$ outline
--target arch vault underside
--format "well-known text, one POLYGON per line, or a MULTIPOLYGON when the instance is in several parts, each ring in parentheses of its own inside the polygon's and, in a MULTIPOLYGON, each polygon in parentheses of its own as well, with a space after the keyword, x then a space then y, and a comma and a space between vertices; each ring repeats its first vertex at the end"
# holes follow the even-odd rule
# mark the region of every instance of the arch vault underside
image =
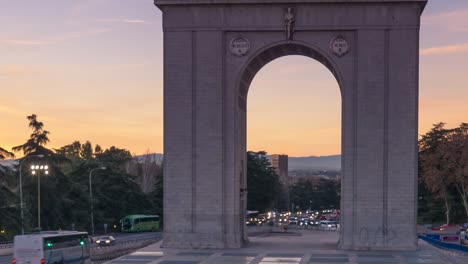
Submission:
POLYGON ((318 60, 334 74, 340 86, 342 98, 342 179, 341 201, 342 215, 339 247, 343 249, 372 250, 414 250, 417 246, 416 223, 419 33, 420 17, 427 0, 358 0, 354 1, 324 0, 155 0, 155 4, 163 11, 164 35, 164 247, 191 248, 239 248, 246 242, 244 222, 246 195, 246 104, 248 87, 258 70, 272 60, 285 55, 303 55, 318 60))

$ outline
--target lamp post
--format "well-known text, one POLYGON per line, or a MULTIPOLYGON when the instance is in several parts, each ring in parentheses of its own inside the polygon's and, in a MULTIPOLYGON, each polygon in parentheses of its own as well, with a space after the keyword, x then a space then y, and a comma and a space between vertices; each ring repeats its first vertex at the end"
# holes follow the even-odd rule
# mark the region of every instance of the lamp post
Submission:
POLYGON ((89 174, 89 184, 90 200, 91 216, 92 234, 93 236, 95 232, 94 227, 94 221, 93 208, 93 204, 92 187, 92 173, 96 170, 104 170, 107 168, 105 167, 97 167, 99 168, 92 169, 89 174))
POLYGON ((22 235, 24 235, 24 220, 23 203, 22 184, 22 165, 24 162, 26 160, 31 157, 45 158, 44 157, 44 155, 40 154, 38 155, 34 155, 26 156, 20 163, 19 167, 20 185, 20 203, 21 221, 21 225, 22 235))
POLYGON ((41 230, 41 226, 40 209, 40 202, 41 198, 40 191, 41 190, 40 185, 40 171, 44 171, 47 176, 48 172, 48 166, 46 165, 32 165, 31 168, 33 176, 35 173, 36 175, 36 170, 38 173, 37 172, 38 182, 38 196, 37 200, 38 204, 38 226, 39 230, 41 230))

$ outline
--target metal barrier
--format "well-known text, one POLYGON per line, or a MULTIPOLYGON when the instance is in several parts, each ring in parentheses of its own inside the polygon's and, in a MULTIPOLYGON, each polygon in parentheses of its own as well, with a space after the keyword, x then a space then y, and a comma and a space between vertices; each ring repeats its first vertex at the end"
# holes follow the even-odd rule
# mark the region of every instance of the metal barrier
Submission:
POLYGON ((6 241, 4 242, 0 242, 0 248, 12 248, 13 246, 13 241, 6 241))
POLYGON ((13 243, 12 241, 8 241, 6 242, 0 242, 0 256, 4 256, 13 254, 13 243))

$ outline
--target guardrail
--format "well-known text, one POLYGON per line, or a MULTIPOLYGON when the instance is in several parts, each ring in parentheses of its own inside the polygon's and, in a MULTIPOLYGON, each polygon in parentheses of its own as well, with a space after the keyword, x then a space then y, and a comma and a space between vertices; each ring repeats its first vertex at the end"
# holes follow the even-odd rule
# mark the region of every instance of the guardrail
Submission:
POLYGON ((0 256, 11 255, 13 252, 13 243, 12 241, 8 241, 6 242, 0 242, 0 256))
POLYGON ((0 242, 0 249, 3 248, 12 248, 13 246, 13 241, 6 241, 4 242, 0 242))
POLYGON ((131 240, 122 242, 118 242, 113 245, 107 246, 103 246, 91 247, 90 251, 90 255, 91 259, 94 264, 103 263, 110 260, 126 255, 136 250, 157 242, 162 238, 160 236, 155 238, 138 240, 131 240))

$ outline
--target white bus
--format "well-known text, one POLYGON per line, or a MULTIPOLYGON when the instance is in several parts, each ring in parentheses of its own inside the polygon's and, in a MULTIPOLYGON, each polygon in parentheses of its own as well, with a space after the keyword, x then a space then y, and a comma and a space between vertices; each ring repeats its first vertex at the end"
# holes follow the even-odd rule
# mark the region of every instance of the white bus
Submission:
POLYGON ((47 231, 26 235, 19 235, 14 237, 14 253, 12 263, 21 264, 66 264, 70 263, 77 264, 90 264, 91 262, 89 253, 90 251, 90 246, 87 232, 67 231, 47 231))

